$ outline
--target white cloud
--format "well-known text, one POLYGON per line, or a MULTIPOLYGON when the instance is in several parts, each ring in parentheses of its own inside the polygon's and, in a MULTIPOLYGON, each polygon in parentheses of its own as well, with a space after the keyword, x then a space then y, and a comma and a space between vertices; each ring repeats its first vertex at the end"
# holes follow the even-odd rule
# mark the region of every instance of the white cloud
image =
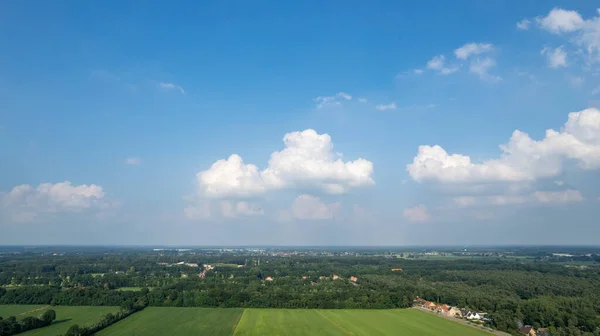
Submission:
POLYGON ((376 109, 381 111, 393 109, 396 109, 397 107, 395 102, 391 102, 393 103, 385 104, 380 104, 375 107, 376 109))
POLYGON ((408 221, 413 222, 425 222, 429 221, 431 217, 427 210, 427 208, 422 204, 421 204, 414 207, 404 209, 403 214, 403 215, 408 221))
POLYGON ((516 27, 521 30, 528 30, 530 25, 531 21, 527 19, 524 19, 516 23, 516 27))
POLYGON ((264 210, 256 204, 252 204, 248 202, 244 201, 234 202, 226 200, 220 201, 221 213, 224 217, 256 216, 264 214, 264 210))
POLYGON ((161 82, 157 85, 160 86, 158 87, 166 91, 175 90, 176 90, 182 93, 183 94, 185 94, 185 90, 180 86, 176 84, 172 83, 169 83, 161 82))
POLYGON ((345 100, 348 101, 352 99, 352 96, 344 92, 339 92, 334 96, 320 96, 312 100, 317 104, 316 108, 318 109, 326 107, 333 106, 341 105, 341 102, 345 100))
POLYGON ((475 43, 468 43, 454 51, 456 58, 463 60, 466 60, 473 55, 477 55, 493 51, 493 44, 475 43))
POLYGON ((305 194, 299 196, 295 199, 289 212, 289 214, 292 218, 308 220, 321 220, 332 219, 338 216, 341 207, 341 203, 337 202, 326 204, 319 199, 320 198, 305 194))
POLYGON ((471 206, 477 203, 477 198, 472 196, 462 196, 458 197, 454 197, 453 199, 454 203, 460 207, 466 207, 471 206))
POLYGON ((584 199, 580 192, 576 190, 565 190, 561 191, 539 191, 535 192, 535 196, 538 202, 543 203, 561 203, 576 202, 581 201, 584 199))
POLYGON ((367 101, 367 99, 365 98, 359 98, 358 101, 360 103, 366 103, 367 101))
POLYGON ((540 18, 536 18, 537 22, 542 28, 551 32, 556 33, 572 32, 581 29, 584 25, 584 21, 580 14, 576 11, 565 10, 558 8, 553 8, 546 17, 540 18))
POLYGON ((93 208, 104 208, 109 204, 102 201, 105 195, 101 187, 96 185, 82 185, 74 186, 70 182, 67 181, 54 184, 50 183, 43 183, 34 188, 33 186, 25 184, 14 187, 10 192, 0 196, 0 207, 12 215, 13 219, 21 221, 36 218, 39 214, 50 213, 73 212, 79 212, 93 208))
POLYGON ((540 52, 541 55, 546 55, 549 67, 554 68, 563 67, 567 67, 567 53, 562 46, 553 49, 545 47, 540 52))
POLYGON ((448 67, 445 66, 445 56, 441 55, 432 58, 427 64, 427 68, 433 70, 438 71, 440 74, 447 75, 451 74, 455 72, 459 69, 459 67, 455 65, 448 67))
POLYGON ((521 204, 529 202, 528 198, 522 195, 493 195, 495 196, 491 196, 487 197, 489 204, 496 205, 504 205, 521 204))
POLYGON ((246 197, 253 196, 274 190, 297 188, 312 188, 320 189, 328 193, 337 194, 345 193, 352 188, 374 185, 372 177, 373 165, 370 161, 360 158, 356 160, 344 162, 333 150, 333 144, 329 135, 325 134, 319 134, 311 129, 300 132, 294 132, 286 134, 283 139, 285 147, 282 151, 272 153, 267 168, 261 171, 254 165, 244 163, 241 157, 236 154, 231 155, 228 159, 215 162, 208 170, 202 171, 197 174, 200 195, 208 197, 246 197))
POLYGON ((141 163, 140 158, 136 157, 130 157, 132 158, 128 158, 125 160, 125 164, 130 165, 139 165, 141 163))
MULTIPOLYGON (((555 34, 567 34, 573 44, 577 47, 583 48, 583 52, 588 56, 587 62, 600 62, 600 15, 596 16, 586 20, 576 11, 553 8, 546 17, 536 19, 541 28, 555 34)), ((600 10, 597 11, 600 14, 600 10)))
POLYGON ((559 186, 563 186, 564 185, 564 181, 558 180, 553 182, 555 183, 555 184, 559 186))
POLYGON ((423 73, 424 71, 421 69, 414 69, 413 72, 414 74, 418 74, 419 75, 423 73))
POLYGON ((560 132, 548 129, 544 138, 538 141, 531 139, 528 134, 518 130, 514 131, 507 144, 499 146, 503 153, 500 158, 484 161, 480 163, 473 163, 470 157, 462 154, 448 154, 441 146, 420 146, 417 154, 412 163, 407 165, 407 169, 412 178, 418 181, 436 181, 444 183, 460 182, 465 183, 501 181, 529 181, 556 176, 562 171, 564 161, 568 159, 576 161, 582 169, 600 169, 600 109, 590 108, 579 112, 569 113, 568 120, 560 132))
POLYGON ((494 67, 496 64, 495 60, 489 57, 486 57, 482 59, 477 59, 471 62, 470 68, 470 72, 478 75, 480 79, 495 82, 501 80, 501 78, 497 76, 491 75, 488 73, 490 69, 494 67))
POLYGON ((477 205, 486 205, 501 206, 521 204, 527 204, 536 203, 540 204, 555 203, 567 203, 585 200, 579 191, 571 189, 555 191, 537 191, 533 193, 525 194, 509 194, 485 196, 481 196, 477 197, 473 196, 464 196, 452 198, 455 204, 461 207, 469 207, 477 205))

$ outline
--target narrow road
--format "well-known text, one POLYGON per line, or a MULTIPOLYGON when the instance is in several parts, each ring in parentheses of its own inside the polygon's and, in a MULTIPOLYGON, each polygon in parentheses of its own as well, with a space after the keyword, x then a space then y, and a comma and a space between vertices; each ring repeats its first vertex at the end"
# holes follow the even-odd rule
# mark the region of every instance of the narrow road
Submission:
POLYGON ((461 323, 470 327, 477 328, 496 335, 501 336, 511 336, 510 334, 487 327, 483 326, 481 326, 470 323, 466 320, 449 316, 447 316, 442 314, 438 314, 428 309, 421 307, 416 306, 418 307, 413 307, 413 309, 418 309, 422 311, 424 311, 442 318, 444 318, 455 321, 461 323))

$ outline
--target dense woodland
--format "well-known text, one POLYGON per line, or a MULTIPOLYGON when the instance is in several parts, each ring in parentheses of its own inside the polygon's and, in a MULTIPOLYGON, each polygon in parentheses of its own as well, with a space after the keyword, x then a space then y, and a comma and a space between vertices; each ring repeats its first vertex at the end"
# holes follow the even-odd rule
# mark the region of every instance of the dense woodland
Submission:
POLYGON ((417 296, 432 301, 489 313, 491 326, 500 330, 516 333, 519 322, 539 327, 549 327, 553 335, 600 335, 600 271, 597 254, 575 261, 584 267, 567 263, 563 260, 543 260, 536 256, 530 259, 510 258, 452 258, 436 260, 391 258, 379 256, 340 256, 336 257, 219 255, 215 256, 195 254, 106 251, 58 255, 34 253, 2 254, 0 258, 0 286, 0 304, 104 305, 121 306, 125 315, 147 306, 254 307, 289 308, 409 308, 417 296), (202 263, 215 266, 201 279, 202 263), (199 263, 200 267, 171 264, 181 261, 199 263), (121 287, 142 287, 140 291, 120 291, 121 287), (350 276, 358 277, 356 282, 349 281, 350 276), (340 276, 338 280, 331 279, 334 274, 340 276), (394 273, 391 268, 402 268, 394 273))

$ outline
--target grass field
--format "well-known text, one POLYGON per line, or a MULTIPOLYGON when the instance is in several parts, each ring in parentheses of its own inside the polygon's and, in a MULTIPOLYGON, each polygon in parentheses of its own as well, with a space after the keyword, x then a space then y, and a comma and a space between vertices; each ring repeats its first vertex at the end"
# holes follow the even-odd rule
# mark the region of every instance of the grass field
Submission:
POLYGON ((56 319, 52 325, 42 328, 26 332, 18 335, 32 336, 55 335, 65 334, 69 327, 74 324, 85 325, 94 323, 98 321, 103 314, 118 312, 119 307, 114 307, 60 306, 49 307, 35 311, 33 309, 47 307, 43 305, 0 305, 0 316, 5 316, 3 312, 12 312, 13 315, 29 312, 16 317, 21 318, 28 316, 38 316, 42 314, 48 309, 54 309, 56 313, 56 319))
MULTIPOLYGON (((342 335, 368 336, 375 335, 424 336, 450 335, 473 336, 490 336, 485 331, 415 309, 375 310, 263 309, 185 308, 165 307, 148 307, 95 334, 101 336, 148 336, 229 335, 242 336, 265 335, 293 335, 298 336, 313 335, 335 336, 342 335)), ((58 320, 51 326, 27 332, 22 335, 28 336, 64 334, 72 324, 86 325, 96 322, 104 314, 117 311, 118 307, 82 307, 54 306, 58 320)), ((46 309, 32 311, 45 306, 41 305, 0 305, 0 316, 16 315, 24 313, 18 317, 41 315, 46 309)))
POLYGON ((342 335, 377 335, 422 336, 454 335, 469 336, 490 336, 487 332, 430 314, 413 309, 385 310, 295 310, 273 309, 246 309, 234 333, 235 336, 256 335, 329 335, 333 336, 342 335))
POLYGON ((232 335, 236 325, 244 309, 223 309, 201 308, 148 307, 142 311, 134 314, 123 320, 97 333, 98 336, 134 336, 138 335, 151 336, 166 336, 209 335, 232 335))
MULTIPOLYGON (((15 316, 19 317, 18 315, 38 309, 47 306, 45 305, 0 305, 0 317, 6 318, 11 316, 15 316)), ((40 314, 43 313, 43 309, 40 313, 40 314)), ((26 317, 26 314, 22 315, 26 317)))

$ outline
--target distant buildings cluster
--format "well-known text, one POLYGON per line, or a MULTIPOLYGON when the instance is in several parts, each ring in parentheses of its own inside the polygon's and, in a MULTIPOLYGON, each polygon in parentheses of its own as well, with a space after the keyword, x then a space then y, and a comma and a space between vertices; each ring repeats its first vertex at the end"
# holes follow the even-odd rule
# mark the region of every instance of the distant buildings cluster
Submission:
POLYGON ((465 308, 453 307, 446 304, 437 304, 433 302, 422 299, 424 298, 416 297, 415 302, 423 308, 430 310, 446 316, 453 317, 462 318, 466 319, 470 321, 481 321, 485 322, 489 321, 487 313, 481 312, 477 312, 466 309, 465 308))

